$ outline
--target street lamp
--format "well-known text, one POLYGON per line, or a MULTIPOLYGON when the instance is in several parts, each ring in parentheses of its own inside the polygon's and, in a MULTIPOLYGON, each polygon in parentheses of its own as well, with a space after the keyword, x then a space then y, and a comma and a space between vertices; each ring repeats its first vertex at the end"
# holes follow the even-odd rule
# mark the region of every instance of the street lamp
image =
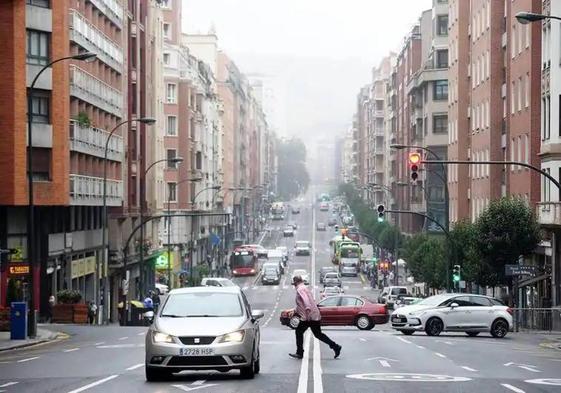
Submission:
POLYGON ((530 12, 526 12, 522 11, 524 12, 518 12, 515 16, 518 22, 522 24, 528 24, 533 22, 540 21, 547 19, 552 19, 561 20, 561 17, 554 16, 541 14, 530 12))
POLYGON ((32 81, 28 91, 27 104, 27 125, 28 129, 27 142, 28 147, 27 156, 28 205, 27 250, 27 256, 29 263, 29 301, 30 317, 28 333, 30 337, 36 337, 36 332, 37 320, 35 312, 34 281, 33 277, 35 261, 34 245, 35 241, 34 232, 35 231, 33 185, 33 128, 32 130, 33 121, 32 110, 35 85, 40 75, 47 69, 57 63, 65 60, 92 61, 97 57, 97 54, 90 52, 84 52, 76 55, 63 57, 52 61, 41 68, 32 81))
MULTIPOLYGON (((167 260, 168 266, 167 270, 168 282, 168 289, 170 290, 172 289, 171 272, 171 193, 168 188, 167 216, 168 224, 167 234, 168 246, 168 256, 167 260)), ((184 179, 176 183, 176 194, 178 190, 177 187, 181 184, 187 182, 197 182, 202 181, 202 177, 198 177, 191 179, 184 179)))
MULTIPOLYGON (((141 188, 140 211, 140 221, 141 225, 140 230, 140 255, 139 270, 140 286, 141 297, 146 292, 144 286, 145 282, 144 277, 144 225, 142 225, 144 219, 143 212, 144 214, 145 194, 145 184, 141 188)), ((168 158, 157 160, 155 161, 146 168, 144 172, 144 184, 146 181, 146 177, 148 173, 153 167, 159 163, 166 162, 170 164, 178 164, 184 161, 182 157, 176 157, 169 159, 168 158)))
MULTIPOLYGON (((109 143, 116 130, 120 128, 123 125, 134 122, 138 122, 142 124, 151 125, 156 124, 156 118, 144 117, 133 119, 125 120, 117 124, 109 133, 105 142, 103 169, 103 185, 102 208, 102 271, 105 272, 105 268, 108 250, 106 250, 107 246, 107 225, 108 221, 107 216, 107 164, 109 143)), ((108 317, 108 308, 109 306, 107 302, 108 296, 108 278, 105 274, 103 289, 103 298, 104 302, 103 307, 103 323, 107 323, 108 317)), ((99 272, 99 267, 97 271, 99 272)))

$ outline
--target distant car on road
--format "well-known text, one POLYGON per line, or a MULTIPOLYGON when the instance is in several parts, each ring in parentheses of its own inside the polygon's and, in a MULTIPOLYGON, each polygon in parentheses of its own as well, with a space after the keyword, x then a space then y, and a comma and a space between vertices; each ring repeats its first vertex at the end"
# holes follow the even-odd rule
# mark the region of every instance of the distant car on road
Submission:
POLYGON ((384 288, 378 299, 379 303, 384 303, 388 305, 388 308, 393 308, 394 304, 398 298, 398 297, 403 296, 407 296, 408 292, 407 287, 403 286, 392 286, 384 288))
POLYGON ((295 206, 293 207, 292 208, 292 214, 300 214, 300 208, 295 206))
POLYGON ((323 280, 326 273, 331 272, 337 272, 337 268, 333 266, 327 266, 321 268, 318 273, 320 283, 323 283, 323 280))
POLYGON ((427 298, 416 304, 398 308, 392 314, 391 319, 392 327, 406 335, 410 335, 417 331, 423 331, 430 336, 437 336, 444 332, 465 332, 469 337, 474 337, 483 332, 489 332, 494 338, 504 338, 513 327, 513 310, 498 300, 487 296, 467 294, 442 294, 427 298))
POLYGON ((295 278, 293 277, 299 276, 301 277, 304 283, 304 284, 308 285, 309 283, 309 275, 307 271, 303 269, 295 269, 292 274, 291 281, 295 278))
POLYGON ((330 217, 328 220, 328 226, 330 226, 331 227, 336 225, 337 224, 337 220, 336 217, 330 217))
POLYGON ((293 237, 294 235, 294 228, 290 225, 289 225, 285 227, 283 231, 283 237, 293 237))
POLYGON ((294 222, 290 222, 289 221, 288 226, 290 226, 295 230, 299 229, 298 228, 297 224, 294 222))
POLYGON ((234 287, 237 285, 234 283, 229 279, 221 277, 206 277, 201 280, 201 286, 206 286, 227 287, 234 287))
POLYGON ((263 286, 264 285, 270 284, 274 285, 278 285, 280 282, 280 277, 279 270, 276 268, 272 266, 265 266, 263 270, 261 282, 262 281, 263 286))
POLYGON ((275 249, 281 251, 283 258, 284 262, 287 262, 288 260, 288 248, 285 246, 279 246, 275 249))
POLYGON ((324 275, 323 281, 323 285, 326 287, 331 286, 336 286, 340 287, 342 286, 342 282, 341 277, 338 272, 329 272, 324 275))
POLYGON ((316 225, 317 232, 318 231, 326 231, 326 224, 322 222, 318 222, 316 225))
MULTIPOLYGON (((355 326, 362 330, 371 330, 377 324, 383 324, 388 322, 389 318, 388 310, 385 305, 373 303, 369 300, 363 297, 344 295, 326 297, 317 304, 321 315, 321 325, 326 326, 355 326)), ((290 309, 281 311, 280 320, 281 324, 295 329, 299 322, 294 309, 290 309)))
POLYGON ((296 241, 295 246, 295 253, 297 256, 304 255, 308 256, 311 255, 311 245, 309 241, 296 241))
POLYGON ((321 299, 323 299, 330 296, 335 296, 340 295, 344 293, 344 291, 341 287, 335 286, 327 286, 329 287, 325 287, 321 293, 321 299))
POLYGON ((328 211, 329 209, 329 203, 327 202, 321 202, 320 205, 320 211, 328 211))

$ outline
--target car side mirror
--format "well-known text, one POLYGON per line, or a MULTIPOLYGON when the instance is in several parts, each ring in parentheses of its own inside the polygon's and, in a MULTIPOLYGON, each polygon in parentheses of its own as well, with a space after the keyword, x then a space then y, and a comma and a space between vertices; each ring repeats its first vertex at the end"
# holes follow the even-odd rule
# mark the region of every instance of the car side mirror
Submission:
POLYGON ((450 306, 452 309, 459 307, 459 304, 455 302, 453 303, 451 303, 450 306))
POLYGON ((264 316, 264 312, 261 310, 253 310, 251 314, 251 318, 253 322, 254 322, 263 318, 264 316))

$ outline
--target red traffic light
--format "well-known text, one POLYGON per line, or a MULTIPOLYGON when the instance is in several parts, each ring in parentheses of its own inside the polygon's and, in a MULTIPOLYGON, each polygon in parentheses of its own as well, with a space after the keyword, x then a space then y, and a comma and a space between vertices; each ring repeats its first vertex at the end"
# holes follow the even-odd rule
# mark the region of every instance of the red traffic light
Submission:
POLYGON ((409 156, 409 162, 411 166, 417 166, 421 163, 422 159, 421 155, 418 153, 410 153, 409 156))

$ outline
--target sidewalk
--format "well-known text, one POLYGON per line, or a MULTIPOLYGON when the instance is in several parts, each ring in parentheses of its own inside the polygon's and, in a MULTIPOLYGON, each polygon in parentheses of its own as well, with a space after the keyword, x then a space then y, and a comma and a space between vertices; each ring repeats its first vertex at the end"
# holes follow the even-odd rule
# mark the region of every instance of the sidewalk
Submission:
POLYGON ((37 333, 37 337, 33 339, 17 340, 10 340, 10 332, 0 332, 0 352, 10 350, 27 347, 38 344, 43 343, 56 339, 62 333, 55 332, 41 328, 38 328, 37 333))

